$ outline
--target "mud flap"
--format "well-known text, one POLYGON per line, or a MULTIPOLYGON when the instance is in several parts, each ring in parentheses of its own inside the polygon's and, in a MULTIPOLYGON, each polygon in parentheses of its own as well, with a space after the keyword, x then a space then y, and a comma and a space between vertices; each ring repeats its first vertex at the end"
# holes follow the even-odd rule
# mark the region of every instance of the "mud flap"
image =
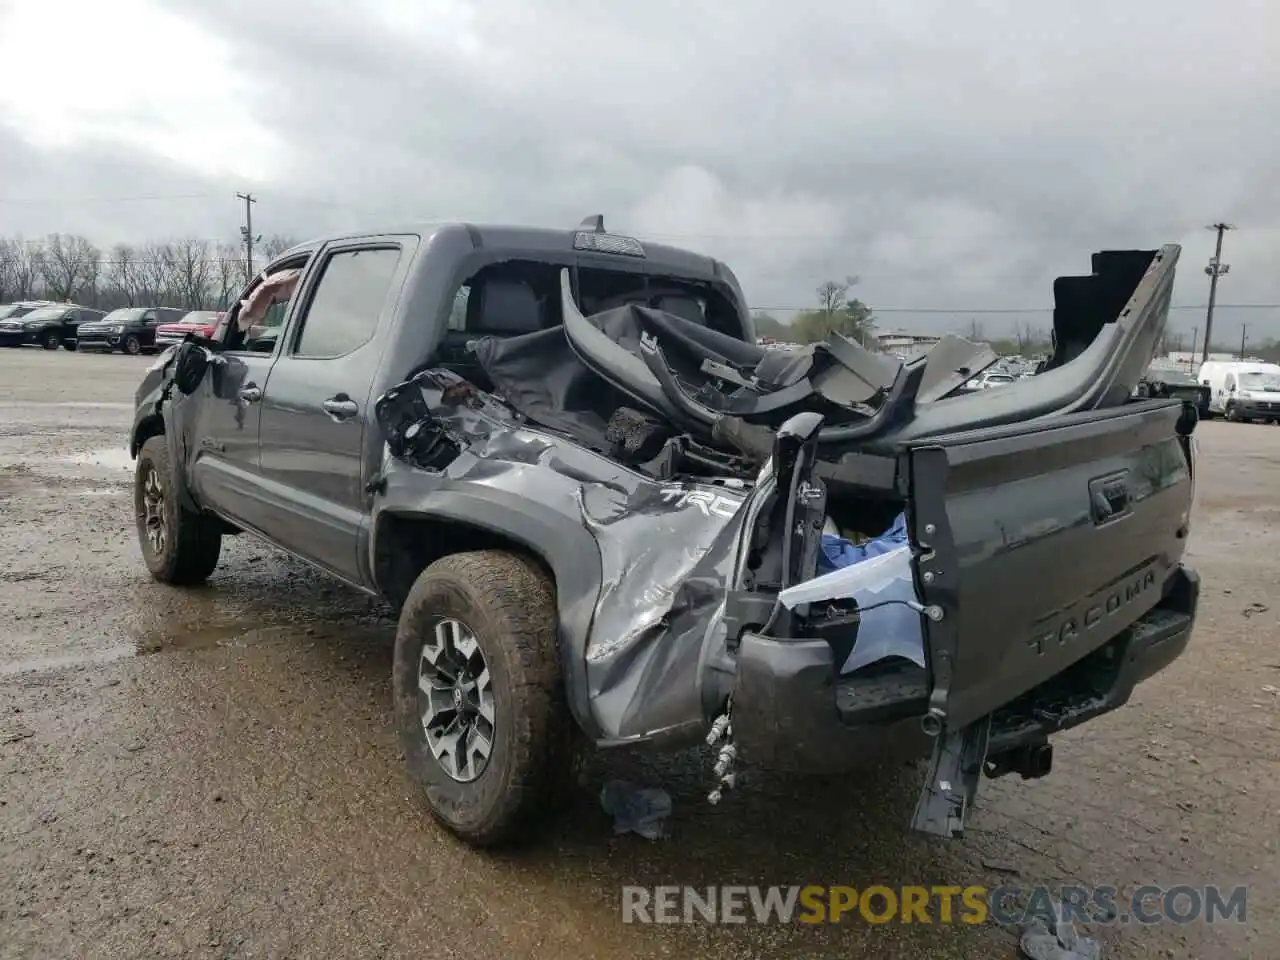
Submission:
POLYGON ((928 776, 919 796, 911 827, 917 831, 946 838, 957 838, 963 835, 966 816, 975 798, 987 752, 992 716, 986 715, 959 729, 943 732, 936 740, 929 766, 928 776))

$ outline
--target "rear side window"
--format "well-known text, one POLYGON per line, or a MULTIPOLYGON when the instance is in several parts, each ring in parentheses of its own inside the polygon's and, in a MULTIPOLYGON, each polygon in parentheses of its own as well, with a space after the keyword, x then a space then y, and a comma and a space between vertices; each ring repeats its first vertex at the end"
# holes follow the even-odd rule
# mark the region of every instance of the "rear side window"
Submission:
POLYGON ((337 358, 347 355, 371 340, 388 297, 401 254, 397 247, 335 252, 328 259, 302 322, 301 333, 293 355, 310 358, 337 358))

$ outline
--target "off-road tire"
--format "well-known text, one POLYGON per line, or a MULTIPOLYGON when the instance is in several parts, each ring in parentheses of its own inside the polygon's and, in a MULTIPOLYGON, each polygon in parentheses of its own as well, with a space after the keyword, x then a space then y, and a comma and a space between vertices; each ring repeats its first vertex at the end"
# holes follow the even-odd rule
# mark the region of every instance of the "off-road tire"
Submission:
POLYGON ((139 355, 142 351, 141 343, 139 339, 136 335, 130 334, 123 338, 121 342, 121 348, 123 353, 134 356, 139 355))
POLYGON ((565 701, 557 641, 557 619, 554 587, 548 577, 530 561, 505 551, 489 550, 452 554, 431 564, 417 577, 401 611, 394 652, 393 684, 400 741, 410 776, 422 787, 431 814, 455 835, 474 847, 492 847, 528 838, 557 811, 573 778, 574 727, 565 701), (493 745, 487 764, 473 781, 459 782, 446 773, 429 749, 418 706, 419 665, 423 643, 440 619, 457 619, 472 629, 487 664, 495 698, 493 745))
POLYGON ((140 449, 135 469, 134 502, 139 544, 144 561, 155 580, 172 585, 193 585, 205 581, 217 566, 222 540, 222 527, 216 518, 189 510, 179 503, 174 488, 168 445, 164 435, 148 438, 140 449), (155 471, 163 496, 161 511, 165 526, 164 548, 156 552, 146 534, 145 484, 150 470, 155 471))
POLYGON ((60 335, 57 331, 49 331, 41 335, 41 345, 46 350, 56 350, 60 344, 61 340, 60 335))

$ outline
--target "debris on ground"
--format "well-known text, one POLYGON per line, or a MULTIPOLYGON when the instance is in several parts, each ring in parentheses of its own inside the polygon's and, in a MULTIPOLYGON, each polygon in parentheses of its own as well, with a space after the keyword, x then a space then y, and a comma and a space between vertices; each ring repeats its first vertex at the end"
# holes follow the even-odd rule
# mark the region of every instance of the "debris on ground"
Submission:
POLYGON ((1055 903, 1052 920, 1037 918, 1024 932, 1019 943, 1020 955, 1028 960, 1101 960, 1101 946, 1097 940, 1078 933, 1073 922, 1063 918, 1060 904, 1055 903))
POLYGON ((0 743, 8 744, 17 742, 34 737, 34 731, 24 726, 18 725, 9 726, 0 729, 0 743))
POLYGON ((601 802, 603 809, 614 817, 614 831, 616 835, 632 832, 651 840, 661 839, 665 833, 665 822, 672 812, 672 800, 665 790, 655 787, 641 787, 627 781, 614 779, 606 783, 601 791, 601 802))

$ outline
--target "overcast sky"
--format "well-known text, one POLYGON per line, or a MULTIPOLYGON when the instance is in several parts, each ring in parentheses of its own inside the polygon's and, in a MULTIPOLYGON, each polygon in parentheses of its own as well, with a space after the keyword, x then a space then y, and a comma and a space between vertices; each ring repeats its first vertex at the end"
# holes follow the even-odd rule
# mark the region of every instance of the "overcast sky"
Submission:
MULTIPOLYGON (((796 0, 705 3, 538 0, 111 0, 0 0, 0 233, 84 232, 100 244, 176 234, 235 240, 244 210, 233 194, 252 189, 256 230, 300 235, 414 219, 461 218, 569 227, 599 211, 610 229, 689 246, 727 259, 760 309, 808 306, 818 283, 856 273, 859 294, 889 328, 964 329, 974 317, 993 335, 1020 317, 971 311, 1049 307, 1054 276, 1085 271, 1096 248, 1184 244, 1176 303, 1204 304, 1213 220, 1230 221, 1220 303, 1280 303, 1280 5, 1273 0, 1078 0, 1074 3, 796 0), (900 307, 954 308, 954 315, 892 313, 900 307)), ((1239 337, 1240 325, 1280 338, 1280 310, 1223 310, 1215 324, 1225 342, 1239 337)), ((1178 327, 1203 326, 1203 309, 1175 313, 1178 327)))

